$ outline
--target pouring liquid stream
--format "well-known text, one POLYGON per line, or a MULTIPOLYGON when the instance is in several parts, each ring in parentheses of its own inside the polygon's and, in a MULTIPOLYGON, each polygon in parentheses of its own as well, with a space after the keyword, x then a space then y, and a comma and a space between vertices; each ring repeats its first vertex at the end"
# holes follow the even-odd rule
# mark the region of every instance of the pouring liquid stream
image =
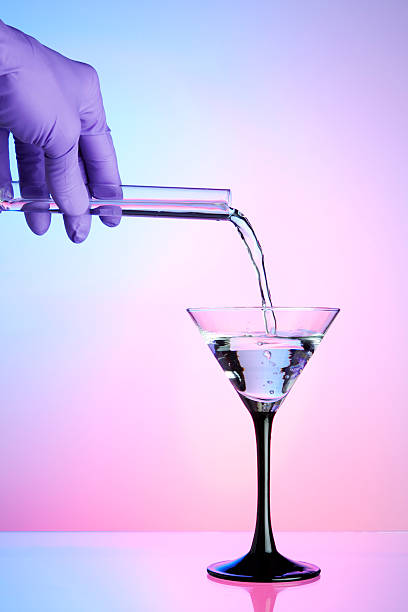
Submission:
POLYGON ((266 335, 274 335, 276 332, 276 318, 272 306, 271 294, 268 283, 265 266, 264 256, 261 245, 249 220, 238 210, 234 210, 229 219, 233 223, 246 246, 252 263, 255 269, 257 275, 261 297, 266 335))

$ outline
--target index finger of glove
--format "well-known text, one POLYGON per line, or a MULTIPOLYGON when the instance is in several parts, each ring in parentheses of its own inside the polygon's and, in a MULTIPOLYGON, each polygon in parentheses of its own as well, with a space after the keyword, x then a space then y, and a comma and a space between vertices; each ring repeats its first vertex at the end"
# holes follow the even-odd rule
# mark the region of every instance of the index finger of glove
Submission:
POLYGON ((87 135, 81 135, 79 139, 79 146, 81 155, 83 159, 88 179, 88 183, 92 196, 98 199, 121 199, 123 196, 121 186, 121 182, 116 155, 111 135, 107 127, 105 132, 101 134, 87 135))
MULTIPOLYGON (((81 136, 79 140, 80 151, 85 166, 88 179, 88 187, 92 196, 98 199, 105 199, 109 200, 122 199, 123 195, 121 187, 116 155, 110 133, 107 132, 103 134, 81 136)), ((113 214, 100 214, 101 221, 106 225, 110 227, 115 227, 120 223, 121 217, 121 210, 120 206, 115 207, 112 204, 109 208, 113 214)))
MULTIPOLYGON (((82 81, 88 85, 82 90, 85 92, 81 100, 80 109, 81 135, 79 141, 79 147, 88 179, 88 186, 92 196, 98 199, 106 199, 111 200, 122 199, 123 195, 121 187, 121 182, 116 155, 109 129, 106 122, 106 118, 98 76, 96 71, 92 66, 81 64, 82 81)), ((114 217, 101 215, 101 219, 106 225, 113 226, 118 224, 121 216, 115 211, 114 217)))

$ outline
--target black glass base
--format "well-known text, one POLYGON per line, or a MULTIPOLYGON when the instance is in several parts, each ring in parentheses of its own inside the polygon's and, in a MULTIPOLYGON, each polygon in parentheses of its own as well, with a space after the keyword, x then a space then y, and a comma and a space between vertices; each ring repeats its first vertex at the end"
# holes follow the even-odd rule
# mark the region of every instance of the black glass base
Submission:
POLYGON ((245 582, 256 582, 261 583, 298 581, 307 580, 318 576, 321 570, 318 566, 308 563, 293 561, 283 556, 278 552, 259 554, 250 553, 236 560, 219 562, 210 565, 207 569, 208 574, 218 579, 245 582))

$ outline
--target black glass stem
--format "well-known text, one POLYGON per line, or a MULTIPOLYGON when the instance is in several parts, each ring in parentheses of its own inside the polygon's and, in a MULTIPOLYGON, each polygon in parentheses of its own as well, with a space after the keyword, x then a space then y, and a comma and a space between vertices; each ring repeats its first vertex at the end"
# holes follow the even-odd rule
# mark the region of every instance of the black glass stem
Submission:
POLYGON ((206 568, 209 574, 219 579, 249 582, 282 582, 306 580, 316 577, 320 574, 320 568, 312 564, 294 561, 285 557, 278 552, 275 544, 271 525, 270 504, 270 445, 272 424, 276 410, 279 404, 275 405, 275 410, 265 410, 266 405, 249 400, 244 401, 251 415, 254 424, 257 450, 258 495, 256 523, 252 545, 249 552, 239 559, 215 563, 206 568))
POLYGON ((253 420, 255 430, 257 454, 257 486, 258 494, 256 523, 254 535, 250 553, 254 555, 276 553, 276 546, 274 540, 271 523, 270 500, 270 445, 272 424, 275 412, 257 412, 251 411, 251 416, 253 420))

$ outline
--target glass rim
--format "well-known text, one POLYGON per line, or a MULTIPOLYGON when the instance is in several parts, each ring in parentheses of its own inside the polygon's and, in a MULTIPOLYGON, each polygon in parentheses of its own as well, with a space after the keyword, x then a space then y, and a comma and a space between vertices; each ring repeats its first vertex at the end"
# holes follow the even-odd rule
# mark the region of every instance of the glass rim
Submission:
POLYGON ((260 311, 312 311, 339 312, 341 308, 331 307, 290 307, 274 306, 270 307, 256 306, 252 307, 242 306, 234 306, 232 307, 210 307, 186 308, 187 312, 194 312, 217 311, 233 311, 237 310, 260 311))

